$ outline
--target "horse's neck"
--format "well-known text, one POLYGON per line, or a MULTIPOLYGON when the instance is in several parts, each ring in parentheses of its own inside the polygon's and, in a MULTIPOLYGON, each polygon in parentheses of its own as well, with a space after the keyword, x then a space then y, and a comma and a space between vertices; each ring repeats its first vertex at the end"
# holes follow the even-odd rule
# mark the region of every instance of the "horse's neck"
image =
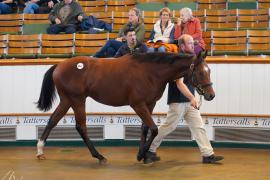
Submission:
POLYGON ((173 64, 156 64, 156 65, 152 67, 153 74, 160 79, 164 80, 164 82, 167 82, 176 79, 174 78, 179 78, 184 76, 184 75, 188 73, 191 62, 188 61, 184 63, 176 62, 173 64))

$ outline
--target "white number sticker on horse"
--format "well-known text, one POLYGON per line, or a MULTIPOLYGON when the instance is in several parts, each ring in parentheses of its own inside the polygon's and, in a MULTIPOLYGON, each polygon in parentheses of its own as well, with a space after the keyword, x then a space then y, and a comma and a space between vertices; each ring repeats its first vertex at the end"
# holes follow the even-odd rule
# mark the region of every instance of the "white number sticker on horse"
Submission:
POLYGON ((77 66, 78 69, 83 69, 84 68, 84 64, 82 63, 78 63, 77 66))

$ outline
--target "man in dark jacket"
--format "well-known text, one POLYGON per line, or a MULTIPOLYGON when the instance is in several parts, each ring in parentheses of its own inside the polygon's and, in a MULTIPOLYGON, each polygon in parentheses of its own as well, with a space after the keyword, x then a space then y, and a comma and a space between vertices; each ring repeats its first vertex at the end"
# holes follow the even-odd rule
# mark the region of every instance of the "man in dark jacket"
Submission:
POLYGON ((144 53, 147 52, 147 47, 144 43, 140 42, 137 41, 136 34, 135 30, 132 28, 128 29, 127 28, 124 32, 124 38, 126 39, 126 43, 121 46, 114 57, 118 57, 122 56, 126 54, 140 53, 144 53))
POLYGON ((59 34, 60 32, 64 32, 68 34, 70 34, 74 33, 78 30, 80 22, 85 18, 85 14, 84 14, 80 5, 74 0, 65 0, 61 2, 56 4, 53 8, 49 15, 49 19, 52 23, 48 29, 47 30, 48 34, 59 34))

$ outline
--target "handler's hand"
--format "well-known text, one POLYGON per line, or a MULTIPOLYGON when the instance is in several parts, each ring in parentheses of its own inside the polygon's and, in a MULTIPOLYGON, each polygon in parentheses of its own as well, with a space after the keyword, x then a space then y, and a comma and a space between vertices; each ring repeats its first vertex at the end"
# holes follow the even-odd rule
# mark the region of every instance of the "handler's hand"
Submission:
POLYGON ((190 99, 191 107, 192 105, 195 109, 199 109, 199 105, 198 102, 195 97, 194 97, 190 99))

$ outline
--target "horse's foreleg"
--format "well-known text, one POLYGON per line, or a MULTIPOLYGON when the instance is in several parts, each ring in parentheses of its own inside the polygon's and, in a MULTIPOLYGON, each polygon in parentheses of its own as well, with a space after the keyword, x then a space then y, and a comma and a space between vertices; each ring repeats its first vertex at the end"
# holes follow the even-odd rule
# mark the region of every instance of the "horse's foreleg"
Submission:
POLYGON ((146 141, 142 147, 140 147, 137 157, 138 162, 139 161, 141 160, 145 157, 145 153, 148 151, 153 140, 156 136, 158 133, 158 129, 153 120, 151 116, 151 113, 153 112, 150 112, 148 107, 144 104, 139 105, 135 106, 132 107, 145 124, 145 125, 149 127, 151 131, 151 135, 149 139, 146 141))
POLYGON ((45 156, 43 150, 45 143, 51 131, 57 124, 66 113, 70 107, 69 103, 61 102, 60 103, 56 109, 50 117, 50 118, 46 127, 45 128, 44 132, 43 132, 41 137, 38 141, 37 146, 37 158, 41 160, 45 159, 45 156))
POLYGON ((81 137, 91 153, 92 157, 94 157, 98 159, 100 164, 106 164, 107 160, 107 159, 100 154, 95 148, 93 144, 88 137, 87 133, 86 120, 85 103, 86 102, 79 102, 81 103, 76 103, 76 105, 72 106, 73 109, 75 114, 76 124, 76 128, 81 137))
POLYGON ((141 136, 139 150, 138 154, 137 155, 137 159, 139 162, 141 158, 140 155, 141 154, 140 150, 142 150, 144 146, 146 141, 149 128, 144 122, 143 122, 141 126, 141 136))

